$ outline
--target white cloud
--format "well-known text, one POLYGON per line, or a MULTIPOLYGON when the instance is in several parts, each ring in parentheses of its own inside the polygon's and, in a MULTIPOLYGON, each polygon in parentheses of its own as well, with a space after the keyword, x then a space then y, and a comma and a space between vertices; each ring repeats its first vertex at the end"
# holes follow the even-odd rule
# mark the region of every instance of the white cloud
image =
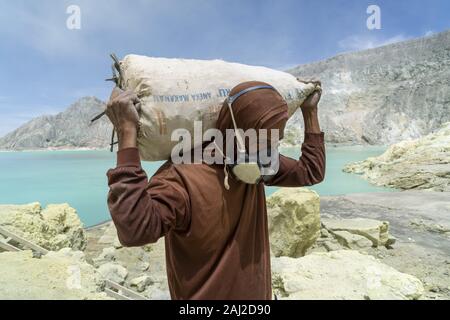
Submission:
POLYGON ((356 36, 358 35, 348 37, 338 42, 340 48, 346 51, 357 51, 375 48, 399 42, 405 41, 411 38, 403 35, 404 34, 400 34, 389 38, 379 38, 375 36, 356 36))
POLYGON ((128 34, 138 31, 138 27, 145 21, 145 15, 139 15, 143 2, 137 2, 138 6, 130 6, 127 2, 114 0, 106 1, 97 1, 79 0, 75 2, 81 9, 81 30, 71 30, 67 28, 66 21, 70 16, 65 9, 75 1, 66 0, 57 2, 53 1, 44 1, 34 2, 18 0, 10 3, 3 4, 0 13, 0 39, 5 38, 30 48, 50 57, 57 57, 88 56, 98 53, 100 41, 93 40, 93 34, 100 39, 106 33, 115 33, 119 35, 128 34))
POLYGON ((8 5, 0 15, 0 36, 8 38, 19 44, 29 47, 48 56, 54 56, 60 54, 80 54, 84 52, 89 48, 83 38, 81 31, 75 31, 67 29, 65 21, 68 16, 65 11, 63 3, 58 4, 45 2, 41 3, 26 3, 20 2, 8 5))

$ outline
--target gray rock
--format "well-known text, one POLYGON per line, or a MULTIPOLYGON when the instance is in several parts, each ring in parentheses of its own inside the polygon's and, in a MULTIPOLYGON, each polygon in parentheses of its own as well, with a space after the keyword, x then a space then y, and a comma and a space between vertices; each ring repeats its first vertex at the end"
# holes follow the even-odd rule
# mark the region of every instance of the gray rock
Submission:
POLYGON ((415 228, 435 233, 442 234, 450 234, 450 225, 445 225, 442 223, 435 223, 434 221, 416 218, 411 220, 411 225, 415 228))
POLYGON ((158 287, 156 287, 150 286, 145 293, 146 297, 152 300, 171 300, 170 293, 167 289, 165 290, 163 290, 158 287))
POLYGON ((124 284, 126 277, 127 279, 128 273, 127 269, 120 265, 116 263, 111 263, 111 262, 102 265, 98 267, 98 271, 102 276, 105 279, 110 280, 116 282, 120 284, 124 284))
POLYGON ((405 190, 414 189, 418 190, 420 189, 434 191, 450 191, 450 121, 436 131, 426 136, 416 140, 410 141, 404 141, 390 146, 386 152, 377 157, 372 157, 362 161, 346 165, 344 169, 345 172, 360 174, 371 183, 378 185, 405 190))
MULTIPOLYGON (((362 236, 370 240, 373 246, 378 246, 385 245, 389 238, 389 223, 385 221, 380 221, 372 219, 361 218, 347 219, 335 219, 324 218, 322 221, 323 226, 330 231, 334 233, 337 231, 346 231, 350 233, 362 236)), ((343 234, 341 238, 345 237, 343 234)), ((352 240, 357 241, 356 238, 352 240)))
POLYGON ((112 262, 116 260, 116 255, 115 257, 116 251, 117 250, 113 247, 106 247, 108 248, 104 248, 98 257, 92 259, 94 266, 98 267, 103 264, 110 262, 112 262))
POLYGON ((153 283, 153 282, 150 276, 146 275, 142 275, 142 276, 135 278, 130 281, 130 285, 131 287, 136 289, 139 292, 143 292, 149 285, 153 283))
POLYGON ((389 233, 388 239, 385 244, 386 247, 389 248, 390 248, 396 243, 397 239, 397 238, 393 236, 390 234, 389 233))
POLYGON ((94 97, 84 97, 77 101, 66 110, 56 115, 47 115, 41 116, 32 120, 10 133, 0 139, 0 149, 13 150, 43 149, 54 148, 107 148, 110 142, 112 127, 107 117, 103 117, 91 125, 90 120, 105 109, 105 103, 94 97))
MULTIPOLYGON (((322 80, 323 94, 320 105, 320 121, 327 141, 333 143, 389 144, 405 140, 418 138, 431 132, 450 120, 450 90, 446 90, 450 85, 450 30, 435 35, 414 40, 402 42, 364 51, 342 54, 324 61, 299 66, 287 71, 302 79, 316 78, 322 80)), ((303 121, 299 111, 289 122, 287 127, 286 138, 297 145, 301 140, 301 125, 303 121)))
POLYGON ((144 262, 142 261, 138 263, 136 267, 138 267, 136 268, 142 271, 147 271, 149 269, 150 265, 148 262, 144 262))
POLYGON ((342 247, 337 243, 330 241, 326 241, 323 243, 323 247, 328 251, 333 251, 342 250, 342 247))
POLYGON ((373 244, 372 241, 365 237, 360 235, 351 233, 347 231, 334 231, 333 234, 341 245, 351 249, 359 249, 372 247, 373 244))
POLYGON ((326 253, 313 253, 304 257, 298 258, 281 257, 272 259, 273 287, 275 293, 283 299, 304 300, 302 299, 363 300, 367 299, 376 300, 408 300, 420 298, 424 291, 421 281, 411 275, 402 273, 372 257, 352 250, 343 250, 326 253))
POLYGON ((329 230, 327 230, 324 228, 322 228, 320 232, 321 232, 321 238, 328 238, 330 235, 328 231, 329 230))

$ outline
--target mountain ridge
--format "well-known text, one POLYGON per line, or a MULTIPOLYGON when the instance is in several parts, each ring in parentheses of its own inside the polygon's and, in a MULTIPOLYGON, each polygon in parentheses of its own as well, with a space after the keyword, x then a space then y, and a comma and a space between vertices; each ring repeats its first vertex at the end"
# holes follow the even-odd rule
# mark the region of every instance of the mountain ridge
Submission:
MULTIPOLYGON (((450 120, 450 30, 438 34, 367 50, 342 54, 325 60, 298 66, 286 71, 300 78, 317 78, 321 80, 324 92, 320 106, 320 120, 327 137, 327 142, 358 144, 388 144, 420 137, 438 129, 442 124, 450 120)), ((291 118, 287 127, 289 134, 296 143, 300 140, 301 132, 300 126, 302 122, 301 115, 297 113, 291 118)))
MULTIPOLYGON (((433 35, 405 41, 367 50, 343 53, 324 60, 297 66, 286 71, 300 78, 316 78, 321 80, 324 89, 319 111, 321 125, 328 143, 349 144, 390 144, 405 140, 415 139, 434 131, 444 123, 450 121, 450 30, 433 35)), ((105 109, 105 103, 95 97, 83 97, 58 114, 39 116, 0 138, 0 150, 26 150, 56 148, 87 148, 102 149, 108 147, 112 126, 105 116, 90 126, 90 119, 105 109)), ((302 115, 298 111, 289 121, 285 135, 287 144, 299 144, 302 140, 302 115)))
POLYGON ((93 96, 88 96, 81 98, 72 104, 65 110, 55 115, 44 115, 36 117, 13 131, 0 138, 0 149, 7 150, 34 150, 54 148, 64 148, 71 149, 84 148, 101 149, 106 148, 109 144, 109 138, 111 134, 112 126, 105 116, 94 123, 90 125, 90 120, 105 109, 105 103, 93 96))

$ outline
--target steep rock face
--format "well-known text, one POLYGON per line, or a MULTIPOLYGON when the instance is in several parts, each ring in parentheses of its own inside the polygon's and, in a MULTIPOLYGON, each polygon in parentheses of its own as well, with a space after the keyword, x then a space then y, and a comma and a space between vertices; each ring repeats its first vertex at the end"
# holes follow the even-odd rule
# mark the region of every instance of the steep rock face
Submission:
MULTIPOLYGON (((436 35, 359 52, 343 54, 324 61, 300 66, 287 71, 302 79, 317 78, 321 80, 323 85, 323 93, 320 109, 321 124, 326 134, 326 141, 336 143, 357 143, 386 144, 419 137, 429 133, 450 119, 450 30, 436 35)), ((296 140, 291 137, 300 135, 301 114, 297 113, 289 122, 288 131, 291 142, 296 140)))
MULTIPOLYGON (((353 144, 357 143, 386 144, 419 137, 429 133, 450 119, 450 30, 436 35, 359 52, 342 54, 324 61, 302 65, 286 71, 302 79, 315 78, 322 80, 324 92, 320 108, 321 124, 328 142, 353 144)), ((106 116, 90 126, 89 120, 105 109, 104 103, 95 97, 85 97, 76 102, 65 111, 55 116, 43 116, 36 118, 0 139, 0 149, 15 150, 57 148, 104 148, 108 146, 112 128, 106 116)), ((302 123, 301 113, 297 112, 290 121, 285 135, 287 144, 297 144, 301 139, 302 131, 300 127, 302 123)))
POLYGON ((109 144, 109 138, 111 135, 112 126, 107 118, 103 117, 91 125, 90 120, 105 109, 105 103, 94 97, 84 97, 77 101, 66 110, 56 115, 49 116, 45 115, 32 120, 10 133, 0 139, 0 149, 11 150, 43 149, 52 148, 106 148, 109 144))
POLYGON ((403 141, 393 145, 383 154, 377 157, 372 157, 360 162, 353 163, 348 165, 344 168, 345 172, 360 174, 373 184, 406 190, 411 189, 423 189, 437 191, 450 191, 450 122, 443 125, 439 130, 420 139, 409 141, 403 141))

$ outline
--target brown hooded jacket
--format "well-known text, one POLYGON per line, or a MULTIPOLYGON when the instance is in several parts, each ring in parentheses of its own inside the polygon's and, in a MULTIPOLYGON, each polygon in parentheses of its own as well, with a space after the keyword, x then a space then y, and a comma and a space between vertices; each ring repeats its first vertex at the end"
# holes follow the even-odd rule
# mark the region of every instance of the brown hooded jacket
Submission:
MULTIPOLYGON (((161 237, 165 236, 167 276, 172 299, 272 299, 271 283, 270 251, 264 183, 253 185, 245 184, 230 176, 229 180, 230 190, 225 190, 223 165, 191 164, 173 164, 169 159, 149 180, 141 166, 138 148, 127 148, 117 152, 117 167, 107 172, 109 186, 108 205, 121 242, 124 246, 140 246, 155 242, 161 237)), ((310 186, 322 182, 325 172, 325 157, 324 134, 305 133, 305 139, 301 149, 302 155, 298 161, 281 155, 279 171, 266 185, 288 187, 310 186)), ((270 129, 274 124, 287 120, 287 104, 277 92, 269 89, 262 89, 244 94, 232 105, 238 128, 270 129)), ((224 104, 217 122, 217 128, 222 131, 232 128, 231 118, 228 109, 224 104)), ((260 82, 245 82, 232 89, 232 95, 248 87, 264 84, 260 82)))

